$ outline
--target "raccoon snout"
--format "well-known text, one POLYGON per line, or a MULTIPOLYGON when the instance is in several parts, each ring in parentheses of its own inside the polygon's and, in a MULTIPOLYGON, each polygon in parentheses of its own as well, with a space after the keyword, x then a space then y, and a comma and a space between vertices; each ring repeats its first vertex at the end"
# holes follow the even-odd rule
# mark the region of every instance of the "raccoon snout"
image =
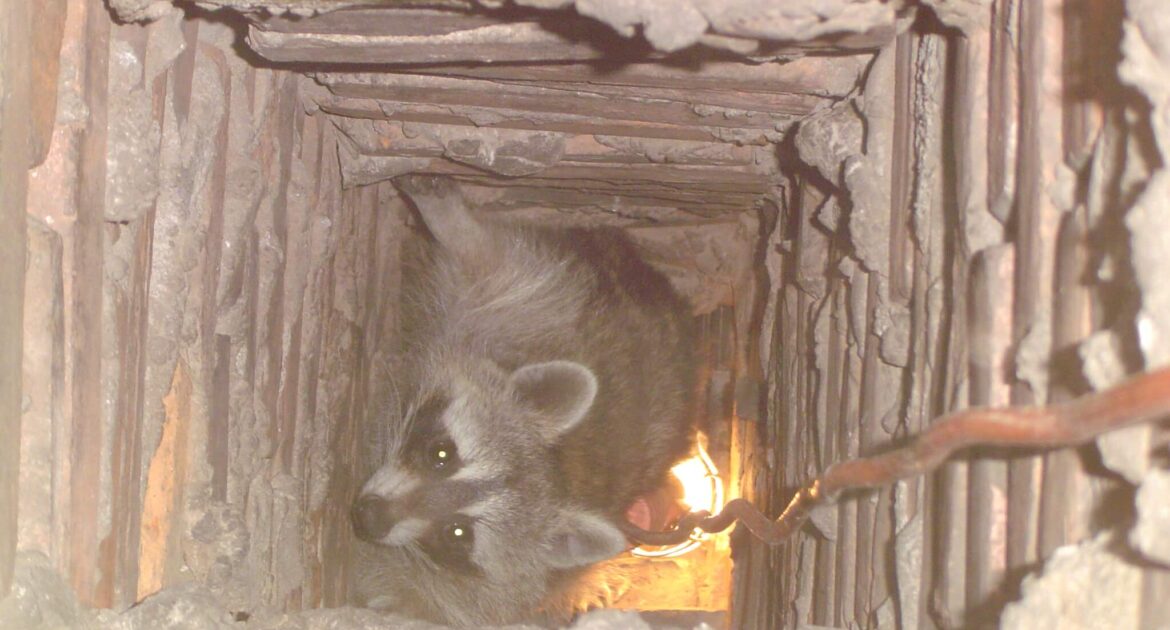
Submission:
POLYGON ((365 495, 356 501, 351 510, 351 518, 355 535, 360 539, 370 542, 377 542, 386 536, 394 526, 395 521, 392 515, 390 502, 375 495, 365 495))

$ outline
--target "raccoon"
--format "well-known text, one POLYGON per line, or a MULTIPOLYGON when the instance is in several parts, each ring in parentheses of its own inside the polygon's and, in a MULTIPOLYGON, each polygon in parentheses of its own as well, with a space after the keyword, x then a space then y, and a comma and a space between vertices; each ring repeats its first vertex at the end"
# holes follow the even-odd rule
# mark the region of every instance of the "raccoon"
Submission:
POLYGON ((404 300, 405 410, 387 431, 385 461, 365 484, 350 512, 360 544, 356 590, 360 605, 396 610, 426 620, 465 626, 514 622, 570 600, 591 567, 628 549, 619 525, 633 501, 665 483, 669 469, 691 449, 695 385, 692 330, 688 307, 663 276, 645 263, 618 229, 557 229, 492 221, 473 213, 451 179, 408 175, 394 183, 416 207, 432 237, 408 273, 404 300))

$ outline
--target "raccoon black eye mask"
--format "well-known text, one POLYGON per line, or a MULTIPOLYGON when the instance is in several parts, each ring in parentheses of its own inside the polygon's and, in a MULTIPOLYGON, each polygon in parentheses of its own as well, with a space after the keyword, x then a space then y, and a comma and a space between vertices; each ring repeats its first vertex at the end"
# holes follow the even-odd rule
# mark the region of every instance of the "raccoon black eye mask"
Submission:
POLYGON ((1170 416, 1170 367, 1139 375, 1112 388, 1089 394, 1068 402, 1042 407, 970 409, 939 418, 904 447, 869 457, 854 459, 835 465, 797 491, 780 517, 772 521, 747 500, 740 498, 730 501, 718 515, 697 512, 684 516, 673 530, 662 532, 647 531, 629 523, 622 526, 630 540, 643 544, 670 545, 686 541, 695 527, 707 532, 723 531, 738 521, 754 536, 769 544, 779 544, 796 532, 807 519, 813 508, 831 503, 845 490, 877 487, 931 472, 957 451, 976 446, 1043 449, 1081 445, 1103 434, 1138 424, 1162 420, 1170 416))
POLYGON ((451 476, 461 467, 462 463, 456 446, 439 421, 439 417, 450 405, 450 399, 442 395, 433 395, 425 400, 411 416, 408 434, 402 449, 403 453, 414 469, 425 474, 432 474, 440 476, 451 476))
POLYGON ((471 518, 462 515, 453 517, 440 527, 435 528, 424 537, 420 547, 436 563, 465 575, 478 575, 482 573, 471 560, 471 553, 474 543, 474 526, 471 518))
POLYGON ((426 460, 432 470, 439 471, 448 470, 458 466, 460 460, 457 451, 455 444, 449 438, 442 438, 432 442, 427 449, 426 454, 426 460))

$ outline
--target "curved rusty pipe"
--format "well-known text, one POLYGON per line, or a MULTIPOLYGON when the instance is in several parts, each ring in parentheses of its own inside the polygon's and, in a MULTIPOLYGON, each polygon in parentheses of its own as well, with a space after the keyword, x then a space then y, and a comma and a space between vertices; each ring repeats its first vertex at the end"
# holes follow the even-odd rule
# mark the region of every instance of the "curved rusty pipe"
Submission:
POLYGON ((678 544, 688 539, 695 528, 712 533, 722 531, 738 521, 756 537, 769 544, 779 544, 801 527, 814 507, 833 502, 842 491, 886 485, 902 479, 923 475, 935 469, 957 451, 974 446, 1045 449, 1080 445, 1108 432, 1170 416, 1170 366, 1133 377, 1111 388, 1062 403, 1041 407, 971 409, 942 416, 905 446, 881 454, 850 460, 834 465, 797 491, 780 517, 772 521, 744 498, 731 500, 716 516, 701 511, 685 515, 673 530, 658 532, 647 531, 629 523, 622 524, 625 534, 636 543, 654 545, 678 544))

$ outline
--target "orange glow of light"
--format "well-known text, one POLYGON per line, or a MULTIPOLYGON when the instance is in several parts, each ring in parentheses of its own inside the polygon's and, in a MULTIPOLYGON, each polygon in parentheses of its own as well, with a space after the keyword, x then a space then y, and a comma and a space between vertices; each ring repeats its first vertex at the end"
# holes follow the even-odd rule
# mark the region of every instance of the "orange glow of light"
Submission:
MULTIPOLYGON (((670 471, 681 482, 684 492, 682 501, 690 511, 704 510, 712 514, 718 513, 722 509, 724 502, 723 484, 716 467, 704 448, 706 437, 700 433, 696 446, 696 455, 675 465, 670 471)), ((638 547, 633 550, 634 555, 644 557, 677 557, 698 547, 700 543, 710 538, 710 534, 697 529, 691 535, 690 540, 675 546, 653 549, 638 547)))

